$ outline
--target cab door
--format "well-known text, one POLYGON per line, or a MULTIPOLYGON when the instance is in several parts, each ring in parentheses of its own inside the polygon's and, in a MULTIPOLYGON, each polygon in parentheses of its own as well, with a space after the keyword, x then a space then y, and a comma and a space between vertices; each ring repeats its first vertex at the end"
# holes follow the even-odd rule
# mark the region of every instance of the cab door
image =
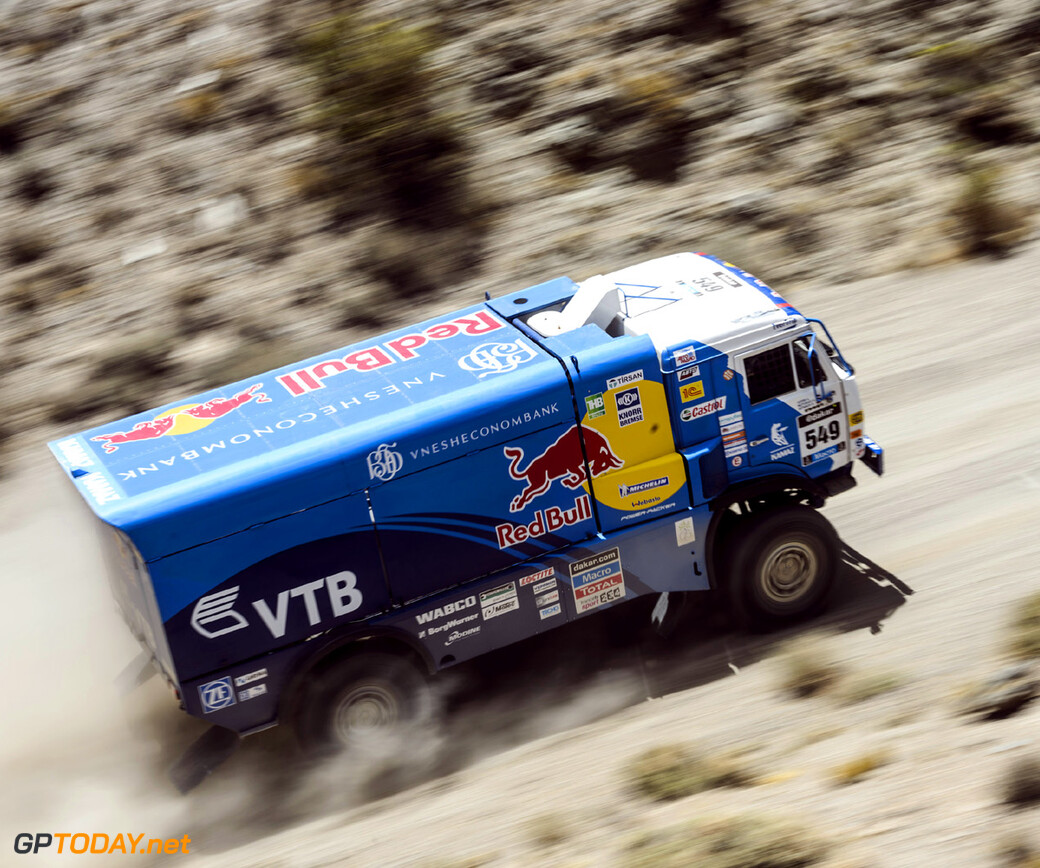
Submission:
POLYGON ((746 453, 727 454, 732 468, 739 469, 742 464, 760 468, 767 465, 793 465, 814 476, 847 463, 849 454, 847 417, 841 380, 824 353, 817 349, 814 335, 810 332, 744 355, 738 360, 742 389, 741 400, 745 433, 746 453))

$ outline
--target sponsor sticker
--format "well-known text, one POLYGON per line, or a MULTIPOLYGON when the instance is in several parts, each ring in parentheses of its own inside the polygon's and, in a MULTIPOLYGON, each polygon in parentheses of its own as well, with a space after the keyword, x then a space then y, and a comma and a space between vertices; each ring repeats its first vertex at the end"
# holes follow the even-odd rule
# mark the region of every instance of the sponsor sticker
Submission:
POLYGON ((746 441, 742 440, 724 448, 725 457, 730 457, 737 455, 748 453, 748 447, 746 441))
POLYGON ((608 378, 606 382, 608 390, 613 390, 618 388, 644 379, 644 372, 640 369, 616 377, 608 378))
POLYGON ((845 450, 846 444, 843 442, 803 457, 802 461, 803 467, 831 457, 845 450))
POLYGON ((238 693, 238 700, 241 702, 247 701, 267 693, 267 688, 266 684, 258 684, 238 693))
POLYGON ((449 646, 458 641, 466 639, 479 634, 481 629, 480 625, 462 630, 454 630, 445 640, 443 645, 449 646))
POLYGON ((705 393, 703 381, 698 380, 680 387, 681 399, 683 403, 703 398, 705 393))
POLYGON ((626 497, 634 494, 638 494, 656 488, 669 486, 670 478, 666 476, 629 485, 619 485, 619 493, 621 497, 626 497))
POLYGON ((569 572, 572 585, 576 609, 579 614, 587 612, 599 607, 622 599, 625 594, 624 579, 620 563, 619 548, 615 548, 575 562, 569 565, 569 572))
POLYGON ((615 396, 620 428, 643 421, 643 414, 639 386, 618 392, 615 396))
POLYGON ((712 274, 725 284, 731 287, 739 287, 741 284, 738 278, 728 272, 722 271, 717 271, 712 274))
POLYGON ((741 466, 742 462, 742 458, 739 454, 731 459, 731 463, 733 467, 737 467, 741 466))
POLYGON ((720 425, 732 425, 739 422, 743 427, 743 418, 741 410, 736 412, 720 415, 719 420, 720 425))
POLYGON ((510 342, 495 342, 482 344, 458 360, 459 367, 470 372, 479 372, 478 380, 493 374, 507 373, 516 370, 519 366, 536 358, 538 353, 523 338, 510 342))
MULTIPOLYGON (((525 586, 553 576, 554 572, 553 568, 547 568, 531 574, 530 574, 519 579, 519 586, 525 586)), ((537 592, 537 587, 534 591, 537 592)))
POLYGON ((202 685, 198 688, 204 714, 220 710, 235 704, 236 699, 232 684, 231 677, 227 676, 202 685))
POLYGON ((693 364, 697 361, 696 350, 694 346, 689 346, 680 349, 675 352, 675 362, 677 367, 682 368, 693 364))
POLYGON ((795 449, 792 445, 783 449, 770 453, 770 460, 773 461, 779 460, 794 454, 795 449))
POLYGON ((540 608, 552 603, 559 601, 559 594, 558 590, 554 590, 536 598, 535 605, 540 608))
POLYGON ((864 415, 862 410, 853 413, 849 415, 849 422, 850 426, 860 425, 863 421, 864 415))
POLYGON ((539 610, 539 615, 541 621, 559 614, 562 612, 561 605, 558 603, 543 609, 539 610))
POLYGON ((268 674, 267 668, 262 668, 246 674, 238 676, 233 680, 236 687, 241 687, 266 678, 268 674))
POLYGON ((681 383, 695 378, 700 375, 699 365, 694 365, 696 366, 679 370, 677 374, 677 380, 681 383))
POLYGON ((682 409, 680 416, 682 421, 691 421, 695 419, 714 414, 726 408, 726 396, 722 396, 690 407, 682 409))
POLYGON ((509 583, 487 591, 481 592, 480 599, 482 616, 485 621, 506 613, 519 609, 519 602, 515 582, 509 583))
POLYGON ((385 482, 393 478, 403 466, 403 460, 401 454, 392 450, 396 443, 385 444, 385 442, 367 456, 367 461, 370 478, 385 482))
POLYGON ((733 379, 735 372, 731 369, 726 369, 723 373, 723 378, 728 381, 733 379))
POLYGON ((605 404, 602 393, 596 393, 585 398, 587 416, 591 419, 606 415, 605 404))
POLYGON ((471 595, 460 600, 444 604, 433 609, 416 615, 416 620, 419 625, 424 625, 461 612, 476 605, 477 601, 475 596, 471 595))
POLYGON ((676 543, 679 547, 687 545, 695 542, 695 531, 692 517, 686 517, 675 522, 676 543))
POLYGON ((536 594, 541 594, 548 590, 556 587, 556 582, 555 578, 553 578, 535 585, 532 591, 536 594))

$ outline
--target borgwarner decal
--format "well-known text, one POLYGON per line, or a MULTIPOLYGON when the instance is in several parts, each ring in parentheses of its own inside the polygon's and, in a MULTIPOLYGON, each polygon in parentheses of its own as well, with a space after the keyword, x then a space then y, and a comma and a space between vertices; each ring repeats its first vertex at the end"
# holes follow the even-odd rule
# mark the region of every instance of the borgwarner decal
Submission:
POLYGON ((594 429, 584 426, 573 425, 542 453, 532 458, 522 471, 520 466, 524 459, 523 448, 506 446, 503 451, 510 463, 508 470, 511 478, 525 483, 523 491, 511 500, 510 512, 519 512, 537 497, 548 491, 554 480, 560 479, 565 487, 575 490, 588 480, 580 437, 583 437, 588 454, 588 465, 593 477, 623 467, 624 461, 616 455, 606 437, 594 429))
MULTIPOLYGON (((486 311, 479 312, 432 325, 421 332, 404 335, 387 342, 358 350, 340 358, 327 359, 275 378, 291 396, 296 397, 324 388, 323 380, 339 374, 352 371, 365 372, 417 358, 419 349, 431 341, 447 340, 460 335, 480 335, 503 328, 505 324, 486 311)), ((519 358, 520 349, 495 361, 495 351, 489 350, 474 357, 474 364, 509 364, 508 358, 519 358)), ((487 344, 473 351, 474 354, 493 345, 487 344)), ((524 350, 531 351, 525 344, 524 350)), ((495 372, 488 367, 488 373, 495 372)))
POLYGON ((230 398, 218 397, 201 404, 189 404, 164 411, 152 419, 138 423, 129 430, 94 436, 90 440, 101 442, 106 453, 113 453, 124 443, 156 439, 165 435, 181 435, 196 432, 254 399, 258 404, 271 402, 266 394, 259 391, 263 384, 257 383, 230 398))

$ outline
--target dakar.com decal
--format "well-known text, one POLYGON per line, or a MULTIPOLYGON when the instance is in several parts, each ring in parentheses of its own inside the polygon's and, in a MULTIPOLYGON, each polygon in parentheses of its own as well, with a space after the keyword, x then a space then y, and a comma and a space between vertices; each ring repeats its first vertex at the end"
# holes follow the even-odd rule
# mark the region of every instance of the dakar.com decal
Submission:
POLYGON ((118 833, 111 835, 104 833, 52 833, 40 832, 34 833, 22 832, 14 837, 14 852, 21 855, 48 854, 108 854, 145 855, 190 853, 191 838, 186 835, 179 838, 147 838, 144 833, 118 833))

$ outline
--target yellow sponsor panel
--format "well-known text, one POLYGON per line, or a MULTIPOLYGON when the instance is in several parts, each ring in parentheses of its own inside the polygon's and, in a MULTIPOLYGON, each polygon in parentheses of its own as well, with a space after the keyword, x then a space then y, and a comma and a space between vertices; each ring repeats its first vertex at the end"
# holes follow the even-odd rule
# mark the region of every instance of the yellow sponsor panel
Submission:
POLYGON ((680 387, 682 403, 703 398, 705 393, 703 381, 698 380, 680 387))
POLYGON ((849 415, 849 424, 853 426, 863 423, 863 411, 858 411, 849 415))
POLYGON ((607 439, 613 453, 623 460, 626 468, 675 452, 675 447, 664 388, 659 382, 643 380, 603 392, 606 413, 594 418, 588 413, 582 420, 582 424, 597 431, 607 439), (622 410, 619 415, 617 395, 626 393, 622 410), (629 419, 641 417, 638 421, 633 423, 629 419), (633 396, 633 390, 639 391, 633 396))
POLYGON ((667 501, 684 487, 686 480, 684 462, 680 455, 673 453, 632 467, 625 467, 595 478, 593 485, 595 497, 599 503, 617 510, 636 511, 647 509, 667 501))

